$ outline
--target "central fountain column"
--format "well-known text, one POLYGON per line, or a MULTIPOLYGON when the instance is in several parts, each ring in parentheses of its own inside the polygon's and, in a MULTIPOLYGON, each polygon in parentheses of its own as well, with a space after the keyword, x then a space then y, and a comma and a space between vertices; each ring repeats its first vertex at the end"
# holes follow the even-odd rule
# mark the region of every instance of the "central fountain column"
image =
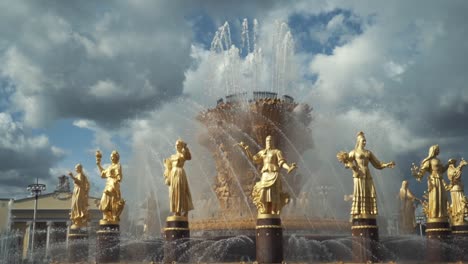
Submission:
POLYGON ((256 261, 259 263, 282 263, 283 259, 283 241, 281 219, 279 215, 271 214, 259 214, 257 218, 256 227, 256 261))
POLYGON ((182 253, 188 250, 186 247, 182 252, 178 252, 177 250, 180 245, 189 240, 190 236, 190 232, 189 227, 188 218, 183 216, 168 216, 166 222, 166 226, 164 230, 165 243, 164 248, 164 263, 182 262, 186 261, 180 258, 182 253))
POLYGON ((119 223, 115 224, 103 223, 101 219, 99 229, 97 232, 96 251, 96 263, 102 263, 119 262, 120 256, 120 232, 119 223))
POLYGON ((354 218, 352 221, 352 240, 353 262, 362 263, 369 262, 377 262, 381 259, 378 250, 378 228, 375 216, 369 216, 358 216, 361 218, 354 218))
POLYGON ((449 246, 451 231, 447 216, 439 218, 428 218, 426 226, 426 239, 427 237, 426 246, 426 254, 428 262, 445 262, 449 261, 449 246))

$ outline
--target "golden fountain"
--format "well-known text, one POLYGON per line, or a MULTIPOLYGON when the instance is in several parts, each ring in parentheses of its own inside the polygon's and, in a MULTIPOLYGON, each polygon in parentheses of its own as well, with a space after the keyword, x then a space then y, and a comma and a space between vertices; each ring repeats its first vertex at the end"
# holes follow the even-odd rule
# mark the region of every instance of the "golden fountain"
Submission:
MULTIPOLYGON (((247 93, 229 95, 224 99, 219 99, 215 107, 201 112, 197 118, 206 127, 207 132, 199 136, 200 144, 206 147, 211 152, 215 162, 216 170, 214 189, 220 206, 220 216, 210 219, 198 219, 190 222, 190 230, 231 230, 254 229, 257 211, 252 200, 251 196, 254 185, 260 178, 259 169, 253 165, 237 143, 244 142, 251 147, 252 154, 264 148, 266 136, 270 135, 274 138, 276 147, 282 150, 285 158, 298 163, 301 168, 301 155, 313 146, 309 125, 312 120, 311 113, 312 109, 309 105, 296 103, 291 96, 285 95, 279 98, 277 94, 272 92, 253 92, 253 98, 247 93)), ((311 209, 304 207, 302 216, 285 213, 283 217, 283 223, 286 229, 293 230, 313 230, 325 233, 332 230, 333 234, 349 231, 349 222, 338 222, 334 219, 310 219, 305 217, 306 211, 311 209)), ((294 172, 283 177, 284 182, 283 187, 290 195, 290 199, 294 200, 296 205, 301 203, 299 193, 310 175, 294 172)))

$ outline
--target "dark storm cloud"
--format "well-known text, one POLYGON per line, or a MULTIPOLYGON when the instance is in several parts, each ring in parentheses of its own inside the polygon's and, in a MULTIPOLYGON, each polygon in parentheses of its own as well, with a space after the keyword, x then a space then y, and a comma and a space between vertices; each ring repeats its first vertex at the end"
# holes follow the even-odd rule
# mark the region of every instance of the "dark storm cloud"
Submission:
POLYGON ((111 126, 119 125, 125 119, 132 118, 182 94, 184 75, 191 62, 190 49, 192 42, 192 33, 187 16, 197 10, 202 10, 215 19, 220 18, 219 14, 230 16, 254 15, 272 7, 274 3, 267 2, 246 5, 247 2, 213 1, 120 1, 104 4, 97 2, 64 3, 63 1, 48 1, 47 4, 32 2, 3 3, 3 13, 0 19, 0 30, 3 39, 0 43, 0 55, 3 61, 0 72, 2 78, 10 80, 15 89, 11 97, 11 109, 24 113, 25 124, 37 127, 61 118, 82 118, 94 120, 100 125, 111 126))
POLYGON ((62 150, 50 145, 46 137, 42 135, 31 135, 26 132, 20 123, 13 121, 10 115, 0 112, 0 179, 1 183, 0 194, 8 192, 10 193, 16 188, 24 188, 31 183, 33 179, 37 177, 44 181, 50 181, 51 177, 49 171, 50 168, 63 157, 62 150))
POLYGON ((59 2, 55 4, 35 6, 35 4, 11 3, 12 7, 3 9, 17 10, 11 15, 2 16, 0 25, 10 25, 1 29, 7 32, 1 46, 1 55, 4 62, 0 68, 3 78, 9 79, 14 84, 15 92, 11 95, 12 107, 15 111, 24 112, 26 124, 38 127, 59 118, 67 117, 92 119, 106 125, 114 125, 141 112, 158 106, 164 101, 182 94, 184 73, 190 62, 191 30, 182 13, 177 10, 178 6, 168 2, 157 4, 121 1, 113 5, 87 4, 76 6, 66 6, 59 2))
POLYGON ((464 14, 459 11, 454 11, 449 15, 440 17, 437 24, 431 29, 435 32, 439 31, 435 38, 430 39, 420 47, 419 54, 403 78, 401 84, 398 85, 394 95, 390 95, 391 101, 398 105, 397 99, 404 101, 406 105, 404 108, 394 108, 396 112, 402 112, 406 117, 408 127, 420 136, 429 136, 433 134, 441 138, 448 138, 464 136, 468 135, 468 91, 468 77, 466 73, 468 62, 466 55, 468 51, 466 36, 468 35, 468 28, 460 25, 464 23, 464 14))

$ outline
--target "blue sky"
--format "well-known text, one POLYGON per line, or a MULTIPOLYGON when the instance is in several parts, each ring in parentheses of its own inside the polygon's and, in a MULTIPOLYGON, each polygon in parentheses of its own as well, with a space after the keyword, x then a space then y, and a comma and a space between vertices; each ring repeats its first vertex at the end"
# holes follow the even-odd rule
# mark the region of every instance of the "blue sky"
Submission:
MULTIPOLYGON (((393 1, 389 3, 370 1, 297 1, 293 2, 275 1, 158 1, 117 1, 105 6, 91 1, 65 5, 59 1, 49 1, 40 5, 34 2, 0 3, 0 140, 0 197, 22 197, 26 195, 25 186, 38 177, 52 190, 58 176, 72 170, 76 163, 81 162, 92 182, 94 195, 99 195, 104 183, 97 175, 94 162, 94 150, 102 149, 106 160, 113 148, 120 151, 129 182, 124 193, 139 201, 149 192, 144 185, 159 186, 161 169, 160 159, 173 152, 173 143, 180 136, 187 140, 200 155, 199 161, 206 163, 186 165, 197 175, 212 170, 209 155, 197 142, 197 135, 202 130, 194 119, 198 112, 212 105, 229 91, 224 85, 230 70, 238 69, 240 89, 271 89, 271 65, 275 63, 272 49, 279 23, 285 22, 293 40, 284 74, 285 86, 277 89, 282 93, 287 93, 314 107, 311 129, 316 146, 303 155, 315 181, 339 186, 339 195, 348 193, 349 174, 333 159, 338 150, 353 148, 356 133, 361 130, 367 133, 369 147, 383 160, 396 160, 397 168, 392 171, 375 172, 376 183, 384 200, 395 196, 402 179, 409 178, 409 165, 424 158, 430 145, 440 144, 442 159, 467 157, 468 82, 466 75, 468 47, 465 13, 468 5, 463 1, 393 1), (232 57, 227 68, 224 55, 210 53, 210 47, 216 31, 227 21, 231 32, 232 45, 240 49, 243 18, 249 21, 249 37, 253 48, 253 20, 258 20, 257 45, 261 49, 263 74, 256 86, 251 86, 251 58, 258 58, 244 51, 239 57, 232 57)), ((195 179, 204 183, 199 192, 209 189, 209 177, 195 179)), ((425 187, 410 179, 410 183, 420 195, 425 187)), ((166 196, 164 186, 159 188, 161 198, 166 196)))

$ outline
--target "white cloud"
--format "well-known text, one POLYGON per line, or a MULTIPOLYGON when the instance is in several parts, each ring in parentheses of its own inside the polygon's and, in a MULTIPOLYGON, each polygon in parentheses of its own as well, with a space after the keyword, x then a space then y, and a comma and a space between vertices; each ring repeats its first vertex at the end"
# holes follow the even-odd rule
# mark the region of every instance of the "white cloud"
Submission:
POLYGON ((311 73, 317 75, 317 81, 313 91, 313 95, 317 95, 329 105, 335 105, 341 103, 349 97, 367 95, 373 97, 379 97, 383 96, 382 81, 381 77, 382 73, 382 66, 377 66, 385 60, 384 55, 380 47, 374 46, 373 40, 376 36, 378 29, 374 28, 364 33, 363 36, 357 37, 349 43, 343 46, 336 47, 331 55, 317 54, 310 64, 311 73))
POLYGON ((100 80, 95 84, 90 87, 90 93, 98 98, 111 98, 115 96, 118 97, 124 96, 128 96, 130 92, 129 90, 124 90, 113 82, 109 80, 100 80))
MULTIPOLYGON (((0 139, 0 146, 4 149, 9 149, 15 151, 25 151, 29 149, 38 149, 47 148, 49 144, 48 139, 45 135, 40 135, 32 137, 26 136, 24 132, 23 125, 20 123, 13 121, 12 117, 8 114, 0 111, 0 129, 3 135, 0 139)), ((55 147, 58 152, 59 149, 55 147)))
POLYGON ((118 135, 123 136, 120 129, 113 130, 109 130, 102 127, 92 120, 81 119, 73 121, 73 125, 77 127, 90 130, 94 132, 94 139, 92 145, 89 149, 98 149, 103 148, 107 150, 112 150, 116 148, 116 144, 113 142, 112 137, 118 135))
POLYGON ((395 80, 401 81, 400 77, 398 76, 404 73, 407 66, 396 63, 392 61, 390 61, 386 63, 385 62, 384 69, 387 75, 387 77, 391 78, 395 80))
POLYGON ((335 30, 343 26, 344 16, 343 14, 339 14, 335 16, 327 23, 326 28, 328 30, 335 30))
POLYGON ((42 90, 41 86, 45 85, 46 79, 41 69, 20 52, 18 50, 16 47, 12 47, 6 51, 3 57, 4 65, 1 69, 2 75, 7 76, 16 81, 16 85, 19 86, 24 87, 24 95, 27 96, 36 94, 42 90))

